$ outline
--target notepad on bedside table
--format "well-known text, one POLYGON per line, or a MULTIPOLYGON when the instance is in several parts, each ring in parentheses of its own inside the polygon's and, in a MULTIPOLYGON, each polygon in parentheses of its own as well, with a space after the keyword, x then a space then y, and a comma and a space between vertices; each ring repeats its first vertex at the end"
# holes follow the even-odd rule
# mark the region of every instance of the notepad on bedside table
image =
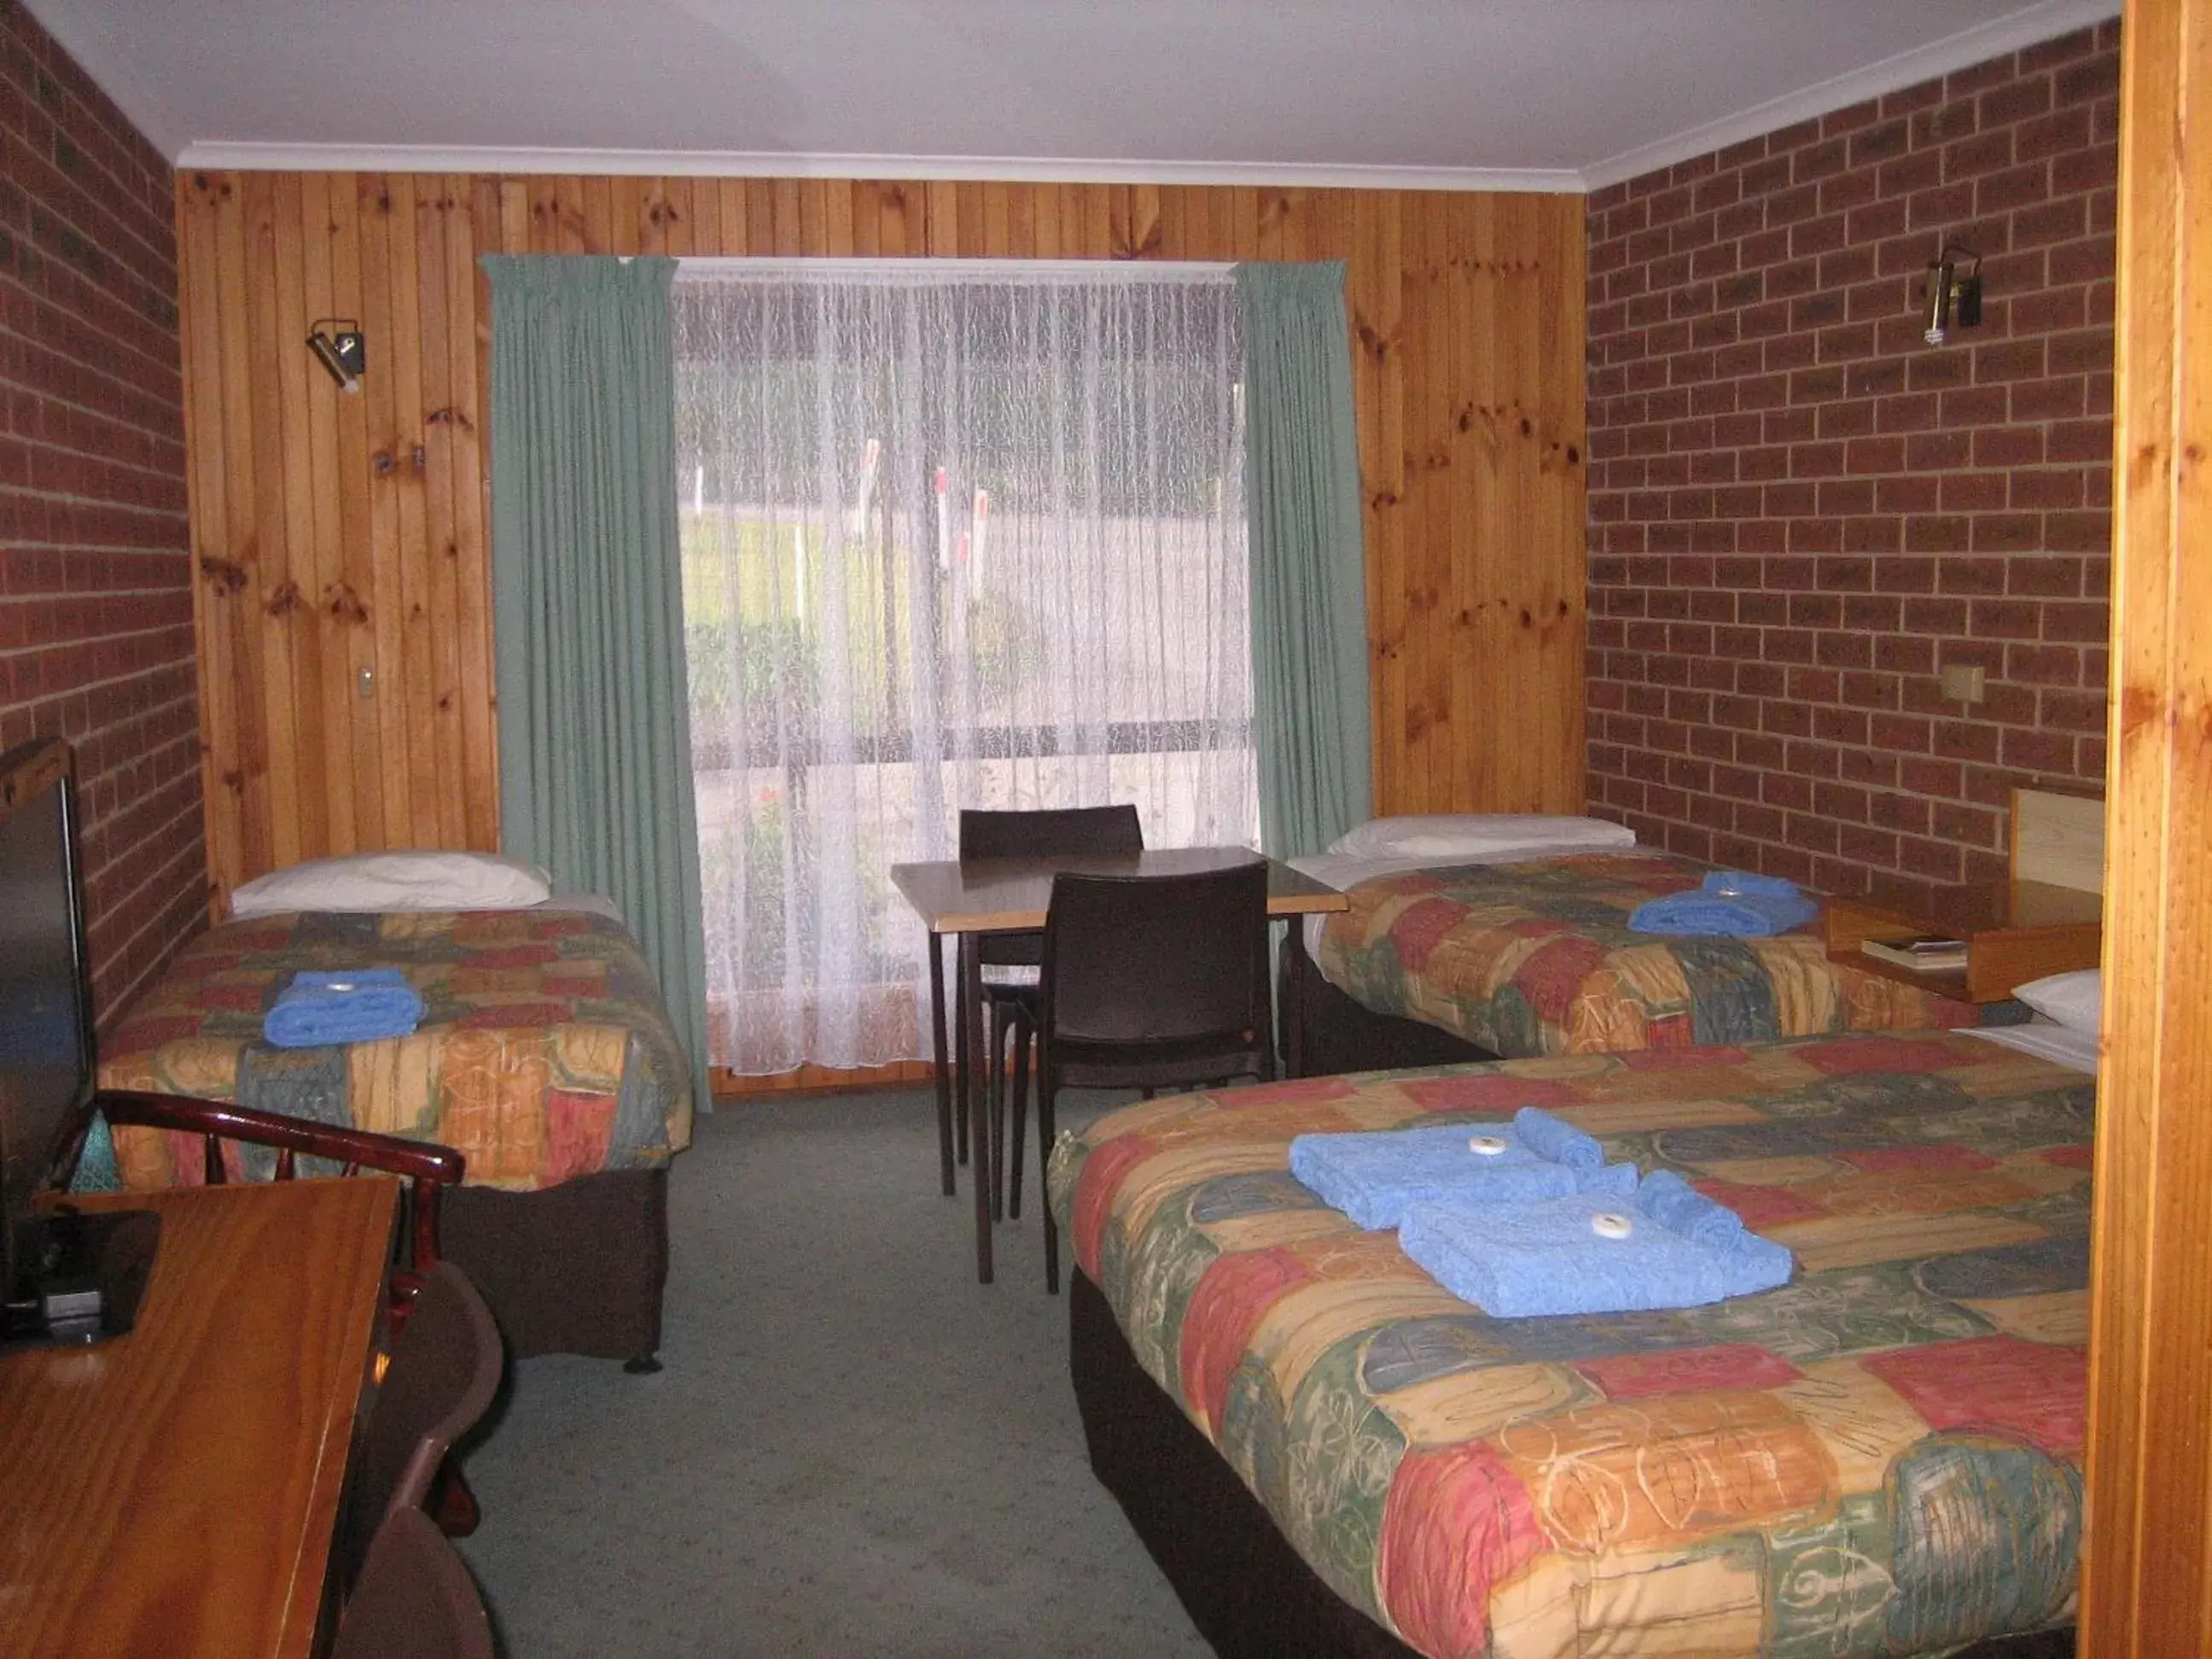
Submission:
POLYGON ((1918 971, 1929 972, 1961 969, 1968 963, 1968 948, 1966 940, 1941 935, 1922 934, 1902 939, 1865 939, 1860 942, 1863 953, 1918 971))

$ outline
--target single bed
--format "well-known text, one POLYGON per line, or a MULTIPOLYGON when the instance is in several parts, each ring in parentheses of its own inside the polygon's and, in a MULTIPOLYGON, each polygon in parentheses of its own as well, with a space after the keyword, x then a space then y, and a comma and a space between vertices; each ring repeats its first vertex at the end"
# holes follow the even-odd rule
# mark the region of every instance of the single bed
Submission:
MULTIPOLYGON (((666 1272, 665 1176, 669 1158, 689 1142, 693 1104, 690 1080, 654 979, 627 929, 606 913, 540 905, 507 909, 276 913, 219 925, 187 947, 102 1045, 99 1086, 220 1099, 270 1112, 452 1146, 466 1158, 465 1183, 441 1205, 441 1249, 483 1289, 517 1355, 565 1351, 650 1365, 659 1340, 661 1294, 666 1272), (262 1040, 263 1016, 296 971, 397 967, 423 998, 426 1015, 414 1036, 339 1046, 280 1049, 262 1040)), ((112 1136, 124 1186, 145 1190, 198 1181, 198 1140, 163 1130, 118 1124, 112 1136)))
MULTIPOLYGON (((1829 957, 1822 921, 1770 939, 1672 938, 1631 932, 1628 916, 1646 900, 1698 885, 1711 866, 1654 849, 1621 845, 1480 852, 1467 860, 1405 856, 1403 837, 1362 842, 1299 866, 1349 892, 1351 908, 1285 938, 1281 960, 1286 1070, 1300 1077, 1408 1065, 1781 1039, 1850 1030, 1944 1029, 2021 1018, 2009 1004, 1975 1005, 1829 957)), ((2014 793, 2013 866, 2016 878, 2094 890, 2100 877, 2101 805, 2080 798, 2021 789, 2014 793)), ((1449 848, 1449 837, 1431 836, 1415 845, 1449 848)))
POLYGON ((1980 1023, 1982 1009, 1831 958, 1819 925, 1764 939, 1662 936, 1631 932, 1629 915, 1647 900, 1697 887, 1710 866, 1650 848, 1559 854, 1526 861, 1396 872, 1361 881, 1349 888, 1350 909, 1328 917, 1313 960, 1322 978, 1369 1011, 1435 1027, 1491 1055, 1517 1058, 1784 1039, 1850 1030, 1949 1028, 1980 1023))
POLYGON ((1093 1462, 1217 1649, 1225 1655, 1499 1656, 1921 1653, 2031 1633, 2000 1652, 2065 1653, 2080 1543, 2093 1077, 1967 1032, 1838 1035, 1776 1045, 1639 1052, 1300 1082, 1141 1103, 1111 1114, 1055 1149, 1050 1195, 1074 1246, 1071 1361, 1093 1462), (1676 1313, 1494 1320, 1450 1297, 1403 1257, 1391 1232, 1361 1233, 1287 1175, 1287 1145, 1298 1133, 1493 1118, 1539 1103, 1600 1136, 1611 1156, 1679 1170, 1798 1253, 1798 1277, 1784 1289, 1676 1313))

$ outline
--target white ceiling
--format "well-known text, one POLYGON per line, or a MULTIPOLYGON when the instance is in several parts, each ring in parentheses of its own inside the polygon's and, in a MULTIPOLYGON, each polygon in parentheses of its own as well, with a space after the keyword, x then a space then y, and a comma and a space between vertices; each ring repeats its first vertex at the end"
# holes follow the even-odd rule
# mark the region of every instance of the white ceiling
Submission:
POLYGON ((1572 189, 1602 184, 1985 58, 2118 12, 2117 0, 28 0, 32 10, 166 155, 185 165, 723 173, 1287 182, 1572 189))

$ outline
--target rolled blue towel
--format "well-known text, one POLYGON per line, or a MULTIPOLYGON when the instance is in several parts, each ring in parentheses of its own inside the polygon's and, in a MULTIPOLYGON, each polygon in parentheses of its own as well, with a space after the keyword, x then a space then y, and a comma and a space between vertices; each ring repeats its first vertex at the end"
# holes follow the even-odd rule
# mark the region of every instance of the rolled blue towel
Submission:
POLYGON ((422 999, 398 969, 380 968, 327 972, 297 972, 264 1018, 264 1037, 274 1046, 287 1048, 316 1047, 412 1035, 425 1012, 422 999))
POLYGON ((1547 1157, 1522 1137, 1516 1124, 1480 1122, 1385 1132, 1299 1135, 1290 1145, 1290 1169, 1296 1178, 1365 1231, 1395 1227, 1405 1206, 1419 1199, 1449 1197, 1476 1204, 1518 1203, 1586 1191, 1601 1192, 1625 1203, 1632 1197, 1637 1179, 1634 1165, 1576 1168, 1547 1157), (1498 1145, 1498 1151, 1475 1152, 1470 1143, 1478 1138, 1498 1145))
POLYGON ((1657 1170, 1644 1176, 1634 1194, 1638 1212, 1701 1245, 1725 1248, 1746 1232, 1742 1220, 1735 1212, 1693 1188, 1679 1175, 1670 1170, 1657 1170))
POLYGON ((1633 932, 1660 934, 1745 937, 1767 937, 1802 926, 1818 915, 1818 905, 1802 896, 1790 882, 1736 872, 1717 872, 1709 873, 1703 887, 1649 900, 1632 912, 1627 926, 1633 932), (1717 879, 1731 884, 1723 889, 1713 886, 1717 879), (1747 880, 1759 884, 1755 890, 1740 885, 1747 880))
POLYGON ((1540 1108, 1523 1106, 1517 1110, 1513 1120, 1513 1130, 1522 1144, 1539 1156, 1579 1170, 1599 1169, 1605 1163, 1602 1148, 1595 1139, 1540 1108))
POLYGON ((1701 1305, 1787 1284, 1796 1264, 1790 1250, 1747 1231, 1725 1248, 1699 1244, 1617 1201, 1580 1194, 1519 1205, 1483 1206, 1429 1200, 1407 1206, 1398 1232, 1405 1254, 1455 1296, 1498 1317, 1520 1317, 1661 1310, 1701 1305))

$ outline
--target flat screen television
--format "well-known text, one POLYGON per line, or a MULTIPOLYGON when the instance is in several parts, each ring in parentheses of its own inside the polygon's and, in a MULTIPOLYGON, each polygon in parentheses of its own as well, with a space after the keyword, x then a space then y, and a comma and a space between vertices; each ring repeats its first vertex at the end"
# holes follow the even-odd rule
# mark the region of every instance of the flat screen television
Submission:
POLYGON ((151 1249, 150 1216, 137 1214, 125 1223, 34 1203, 58 1179, 87 1120, 94 1085, 95 1054, 78 851, 73 754, 59 739, 44 739, 0 754, 0 1341, 86 1340, 127 1328, 131 1312, 115 1301, 126 1290, 133 1306, 151 1249))

